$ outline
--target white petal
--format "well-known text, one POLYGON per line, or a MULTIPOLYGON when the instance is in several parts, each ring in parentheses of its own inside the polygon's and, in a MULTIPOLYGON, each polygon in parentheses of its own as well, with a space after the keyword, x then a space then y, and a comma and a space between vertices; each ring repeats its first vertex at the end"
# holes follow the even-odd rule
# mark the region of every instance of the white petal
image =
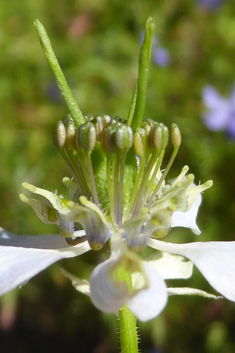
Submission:
POLYGON ((87 242, 82 243, 75 246, 69 246, 63 237, 59 235, 26 236, 16 235, 5 231, 1 228, 0 233, 0 295, 1 295, 14 288, 23 284, 38 273, 55 262, 63 258, 75 257, 88 251, 90 248, 87 242))
POLYGON ((172 215, 172 227, 182 227, 191 228, 191 229, 195 234, 199 235, 201 232, 196 223, 196 219, 199 207, 201 203, 202 199, 201 193, 200 195, 199 193, 196 199, 191 208, 187 212, 175 211, 172 215))
POLYGON ((72 285, 74 286, 76 290, 88 296, 90 296, 90 289, 89 282, 83 279, 81 279, 77 277, 63 269, 61 269, 62 274, 66 277, 72 281, 72 285))
POLYGON ((217 299, 221 298, 221 297, 214 295, 198 289, 185 287, 176 287, 172 288, 168 288, 167 291, 169 296, 176 295, 198 295, 204 297, 213 299, 217 299))
POLYGON ((167 289, 165 283, 158 273, 152 268, 146 264, 142 264, 149 280, 149 286, 147 289, 143 289, 135 295, 129 300, 128 305, 129 308, 135 315, 140 321, 147 321, 152 319, 158 315, 164 308, 167 302, 167 289))
POLYGON ((181 278, 185 279, 191 277, 193 270, 193 264, 191 261, 187 261, 184 257, 177 255, 172 255, 166 252, 162 252, 160 253, 155 253, 146 259, 148 265, 156 270, 160 276, 164 279, 181 279, 181 278))
POLYGON ((93 303, 99 310, 110 313, 118 313, 119 309, 121 309, 129 297, 130 296, 127 285, 124 283, 115 281, 111 272, 112 268, 118 260, 117 256, 113 258, 112 257, 104 262, 98 265, 93 271, 90 278, 90 291, 91 299, 93 303))
POLYGON ((223 295, 223 296, 232 301, 235 301, 235 242, 204 242, 206 243, 199 242, 184 244, 174 244, 151 239, 149 239, 148 245, 153 248, 163 251, 184 256, 192 261, 198 268, 213 288, 223 295))

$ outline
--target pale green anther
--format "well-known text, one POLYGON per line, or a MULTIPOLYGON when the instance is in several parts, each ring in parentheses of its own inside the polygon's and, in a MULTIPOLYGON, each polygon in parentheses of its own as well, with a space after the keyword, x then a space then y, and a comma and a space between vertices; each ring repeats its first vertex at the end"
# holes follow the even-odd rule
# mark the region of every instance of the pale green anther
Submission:
POLYGON ((97 140, 98 140, 102 131, 104 127, 102 119, 96 117, 96 118, 90 121, 94 126, 95 127, 97 140))
POLYGON ((171 127, 171 140, 174 147, 179 147, 181 144, 181 135, 179 127, 174 123, 173 123, 171 127))
POLYGON ((76 130, 73 121, 69 121, 66 125, 66 147, 70 150, 75 150, 75 140, 76 130))
POLYGON ((149 118, 147 119, 146 119, 142 122, 141 127, 142 128, 144 128, 148 136, 149 136, 151 130, 154 126, 158 126, 158 123, 149 118))
POLYGON ((94 119, 94 117, 89 113, 85 116, 84 117, 86 121, 87 122, 88 122, 94 119))
POLYGON ((123 151, 123 150, 127 151, 128 150, 132 147, 133 143, 133 133, 132 128, 126 125, 121 125, 123 126, 118 127, 115 133, 115 137, 116 143, 118 148, 123 151))
POLYGON ((169 139, 169 131, 167 127, 165 125, 161 124, 160 124, 162 127, 162 148, 165 149, 167 147, 169 139))
POLYGON ((89 244, 92 249, 92 250, 97 251, 101 250, 103 246, 103 244, 99 242, 95 241, 91 241, 89 244))
POLYGON ((107 137, 106 137, 108 133, 107 130, 107 128, 105 128, 102 131, 101 135, 100 133, 100 146, 101 150, 105 155, 108 151, 107 146, 107 137))
POLYGON ((176 187, 180 187, 178 188, 182 187, 186 189, 188 187, 193 183, 195 178, 194 174, 191 173, 187 175, 185 180, 181 182, 178 182, 176 185, 176 187))
POLYGON ((101 148, 104 153, 110 152, 108 153, 114 154, 118 151, 115 139, 115 133, 118 126, 120 126, 120 123, 114 122, 114 120, 112 118, 110 125, 105 128, 102 132, 100 138, 101 148))
POLYGON ((79 147, 86 151, 91 151, 94 149, 96 142, 96 130, 94 126, 91 122, 88 122, 80 125, 78 130, 77 131, 77 142, 79 147))
POLYGON ((101 133, 105 127, 109 124, 111 120, 110 116, 103 114, 99 114, 101 115, 98 115, 93 119, 91 121, 95 127, 96 128, 96 132, 97 140, 99 139, 101 133))
POLYGON ((157 124, 159 124, 153 120, 149 118, 148 118, 142 123, 146 122, 150 127, 152 127, 157 124))
POLYGON ((148 150, 148 136, 146 130, 143 128, 137 128, 136 132, 134 134, 134 147, 137 154, 141 157, 146 157, 148 150))
POLYGON ((149 139, 149 147, 152 149, 160 149, 162 145, 162 129, 160 125, 158 124, 157 124, 153 126, 150 131, 148 141, 149 139))
POLYGON ((96 117, 97 120, 98 118, 102 119, 104 127, 105 126, 109 125, 109 124, 111 120, 110 116, 106 114, 102 113, 97 116, 96 117))
POLYGON ((126 124, 126 120, 122 118, 119 116, 115 116, 115 118, 111 119, 111 124, 116 123, 120 124, 118 125, 125 124, 126 124))
POLYGON ((53 141, 56 147, 60 149, 64 147, 65 147, 66 143, 66 130, 65 126, 62 121, 58 121, 56 125, 54 126, 53 133, 53 141))

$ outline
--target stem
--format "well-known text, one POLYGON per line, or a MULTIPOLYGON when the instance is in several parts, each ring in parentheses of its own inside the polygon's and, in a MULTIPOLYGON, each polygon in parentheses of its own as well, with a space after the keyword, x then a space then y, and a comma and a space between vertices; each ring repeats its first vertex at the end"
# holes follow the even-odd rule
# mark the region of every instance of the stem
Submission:
POLYGON ((133 118, 135 110, 136 104, 137 95, 137 91, 138 87, 137 82, 136 82, 133 95, 128 116, 127 123, 128 126, 132 126, 131 125, 133 118))
POLYGON ((64 76, 57 59, 54 52, 49 38, 44 27, 38 19, 34 20, 34 25, 36 28, 42 48, 50 66, 55 76, 57 84, 68 108, 75 123, 76 127, 80 127, 79 126, 86 121, 85 120, 81 111, 77 104, 64 76))
POLYGON ((113 167, 112 162, 112 158, 108 155, 107 154, 106 161, 106 166, 107 184, 109 197, 110 203, 110 215, 112 220, 114 221, 114 201, 113 184, 113 176, 112 169, 113 167))
POLYGON ((100 204, 99 199, 97 191, 96 186, 93 169, 91 158, 91 151, 87 151, 89 152, 86 152, 86 158, 87 170, 89 178, 89 182, 93 199, 93 201, 98 207, 100 204))
MULTIPOLYGON (((121 353, 138 353, 138 338, 136 324, 136 319, 133 313, 128 309, 127 305, 123 305, 125 306, 123 308, 119 310, 119 317, 120 335, 121 353)), ((132 287, 131 274, 123 268, 118 268, 115 274, 117 280, 120 281, 127 283, 129 290, 132 290, 132 287)))
MULTIPOLYGON (((154 22, 152 17, 149 17, 146 23, 146 30, 144 40, 141 48, 139 60, 139 65, 137 85, 137 91, 135 109, 134 114, 134 118, 131 123, 131 127, 133 128, 133 131, 135 131, 137 127, 140 127, 143 119, 145 107, 146 97, 147 85, 149 66, 151 56, 151 52, 155 26, 154 22)), ((134 95, 135 98, 135 92, 134 95)))

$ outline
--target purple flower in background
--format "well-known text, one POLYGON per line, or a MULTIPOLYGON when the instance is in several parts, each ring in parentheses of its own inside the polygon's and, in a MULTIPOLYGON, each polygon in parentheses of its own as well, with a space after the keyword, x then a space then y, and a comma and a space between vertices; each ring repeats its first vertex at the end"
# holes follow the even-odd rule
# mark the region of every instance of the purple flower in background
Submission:
POLYGON ((158 46, 158 40, 156 36, 155 36, 153 40, 152 52, 152 56, 153 60, 157 65, 162 66, 166 66, 169 64, 170 60, 170 55, 167 49, 166 49, 162 47, 158 46))
POLYGON ((220 6, 223 2, 223 0, 197 0, 197 2, 205 8, 209 10, 213 10, 220 6))
MULTIPOLYGON (((158 40, 156 36, 156 34, 153 39, 152 50, 152 58, 155 64, 156 64, 159 66, 163 67, 168 65, 170 61, 170 55, 167 49, 163 48, 164 47, 159 46, 158 40)), ((143 42, 144 36, 144 32, 141 36, 141 43, 143 42)))
POLYGON ((211 86, 206 86, 203 91, 202 96, 205 104, 208 110, 204 115, 203 119, 205 124, 210 130, 214 131, 225 130, 231 137, 235 138, 235 85, 229 98, 225 98, 221 96, 215 88, 211 86))

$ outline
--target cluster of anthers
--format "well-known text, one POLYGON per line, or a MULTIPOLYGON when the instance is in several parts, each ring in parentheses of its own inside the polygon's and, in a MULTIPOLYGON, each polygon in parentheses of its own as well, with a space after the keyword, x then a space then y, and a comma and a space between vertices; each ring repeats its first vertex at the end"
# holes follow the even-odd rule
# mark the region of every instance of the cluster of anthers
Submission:
MULTIPOLYGON (((120 234, 125 240, 129 248, 137 253, 145 247, 150 237, 160 238, 167 235, 172 225, 172 214, 177 211, 186 212, 191 208, 200 193, 211 186, 211 180, 198 186, 194 186, 194 176, 190 174, 186 175, 188 167, 184 167, 178 177, 168 184, 165 183, 165 178, 175 158, 181 143, 181 135, 177 124, 172 124, 170 135, 167 127, 150 119, 144 120, 141 126, 134 132, 132 128, 126 124, 125 120, 118 117, 112 119, 107 115, 102 114, 94 118, 89 115, 85 117, 86 122, 76 128, 72 119, 67 118, 58 122, 54 129, 54 142, 67 164, 73 176, 73 180, 64 177, 63 182, 70 190, 69 201, 63 197, 25 183, 22 185, 27 189, 37 195, 43 196, 44 200, 33 199, 21 194, 21 199, 32 206, 40 218, 47 223, 54 223, 58 225, 61 233, 66 239, 69 244, 75 244, 87 239, 91 248, 98 251, 113 234, 120 234), (161 170, 165 150, 168 144, 169 135, 173 146, 173 152, 163 172, 161 170), (85 229, 86 236, 80 237, 78 229, 85 229)), ((199 231, 195 223, 194 232, 199 231)))

